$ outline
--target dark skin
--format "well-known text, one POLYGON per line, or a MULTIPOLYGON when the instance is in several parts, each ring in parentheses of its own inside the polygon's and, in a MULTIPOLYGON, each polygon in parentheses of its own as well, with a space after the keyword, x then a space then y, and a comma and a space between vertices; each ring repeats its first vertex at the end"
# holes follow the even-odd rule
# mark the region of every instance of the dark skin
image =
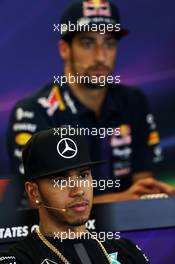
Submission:
MULTIPOLYGON (((99 76, 104 75, 106 76, 111 75, 116 64, 116 59, 118 52, 118 40, 110 33, 102 35, 97 32, 83 32, 75 34, 75 35, 70 44, 63 40, 59 41, 59 53, 64 62, 64 73, 67 77, 69 73, 74 76, 77 72, 81 76, 99 76)), ((160 182, 154 178, 154 174, 150 171, 143 171, 132 175, 133 185, 126 191, 118 193, 111 193, 100 195, 94 197, 94 203, 100 203, 139 199, 142 194, 165 193, 169 195, 175 195, 175 189, 167 184, 160 182)), ((101 112, 101 108, 107 92, 107 86, 101 87, 98 85, 89 84, 71 83, 69 86, 71 90, 83 105, 94 112, 98 121, 101 112)))
POLYGON ((73 231, 78 234, 81 232, 87 232, 86 229, 85 224, 89 218, 90 212, 92 207, 93 195, 93 190, 91 182, 92 180, 91 172, 90 168, 82 168, 70 170, 65 173, 61 175, 52 177, 52 175, 48 178, 44 178, 38 179, 33 182, 26 182, 25 187, 30 203, 35 205, 39 209, 40 227, 41 232, 45 235, 54 235, 54 233, 68 232, 68 230, 73 231), (73 186, 68 185, 63 187, 54 184, 60 179, 63 179, 67 181, 70 179, 75 182, 73 186), (57 208, 58 210, 45 208, 44 205, 51 207, 57 208), (86 185, 80 184, 81 180, 86 180, 86 185), (66 209, 66 212, 59 209, 66 209), (37 199, 40 202, 37 205, 37 199))

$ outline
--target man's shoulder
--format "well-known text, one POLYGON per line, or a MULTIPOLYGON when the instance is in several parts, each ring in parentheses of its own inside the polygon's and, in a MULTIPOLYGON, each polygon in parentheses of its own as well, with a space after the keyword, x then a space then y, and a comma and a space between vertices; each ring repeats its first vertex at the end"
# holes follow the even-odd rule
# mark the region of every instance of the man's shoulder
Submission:
POLYGON ((31 247, 31 246, 35 244, 36 238, 35 234, 33 233, 31 234, 25 238, 21 240, 16 243, 11 247, 10 248, 9 250, 10 252, 14 252, 20 250, 24 250, 31 247))
POLYGON ((16 103, 14 108, 16 109, 17 108, 32 109, 40 105, 40 101, 45 98, 45 102, 53 88, 53 84, 48 84, 40 88, 40 89, 29 96, 27 96, 23 98, 16 103))
POLYGON ((31 263, 33 249, 35 248, 35 242, 34 235, 31 235, 26 238, 16 243, 12 246, 11 246, 7 252, 1 252, 0 255, 0 264, 13 264, 24 263, 26 264, 31 263))
POLYGON ((128 256, 128 257, 138 262, 135 263, 145 264, 149 264, 149 261, 145 254, 142 251, 138 245, 134 244, 131 240, 124 238, 119 238, 121 239, 116 239, 106 240, 106 247, 108 248, 110 255, 114 254, 116 251, 120 253, 120 254, 124 256, 128 256))
POLYGON ((7 252, 0 252, 0 264, 16 264, 16 257, 14 255, 7 252))
POLYGON ((112 85, 110 89, 111 92, 113 96, 118 98, 119 97, 120 99, 132 101, 133 100, 137 100, 141 97, 144 97, 144 93, 143 92, 139 87, 135 86, 130 86, 122 84, 118 85, 112 85))
POLYGON ((125 251, 129 250, 127 249, 134 246, 135 248, 135 245, 129 240, 124 238, 120 238, 118 239, 109 239, 105 240, 105 246, 106 246, 112 249, 117 248, 122 251, 124 250, 125 251))

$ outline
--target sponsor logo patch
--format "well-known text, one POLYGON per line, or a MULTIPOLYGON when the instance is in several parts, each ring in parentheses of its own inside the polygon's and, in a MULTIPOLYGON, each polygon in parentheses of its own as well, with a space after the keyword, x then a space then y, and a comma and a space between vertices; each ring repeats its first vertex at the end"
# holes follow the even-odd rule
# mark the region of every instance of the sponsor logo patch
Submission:
POLYGON ((36 124, 26 123, 17 123, 13 124, 13 131, 28 131, 34 133, 36 131, 37 127, 37 126, 36 124))
POLYGON ((118 256, 118 252, 114 252, 114 253, 109 254, 109 257, 111 261, 111 264, 120 264, 122 263, 117 260, 118 256))
POLYGON ((58 263, 48 259, 44 259, 41 264, 58 264, 58 263))
POLYGON ((116 148, 115 147, 112 151, 113 155, 116 156, 121 157, 123 159, 127 159, 131 156, 132 152, 132 149, 128 147, 126 147, 122 149, 116 148))
POLYGON ((26 118, 30 119, 34 118, 34 112, 26 111, 25 111, 21 108, 17 108, 16 111, 16 119, 20 121, 21 120, 24 118, 26 118))
POLYGON ((48 98, 43 97, 38 99, 38 103, 43 107, 47 109, 47 114, 50 116, 52 116, 58 108, 60 111, 64 111, 66 108, 59 89, 57 86, 53 86, 53 87, 48 97, 48 98))
POLYGON ((131 128, 130 126, 126 124, 121 124, 119 128, 120 128, 120 136, 115 136, 114 134, 111 138, 111 142, 110 143, 111 147, 118 147, 126 145, 130 145, 132 143, 131 128))
POLYGON ((124 124, 120 126, 120 135, 124 137, 130 135, 131 133, 131 127, 128 125, 124 124))
POLYGON ((16 143, 21 146, 25 145, 32 136, 32 134, 28 133, 20 133, 16 135, 15 140, 16 143))
POLYGON ((3 263, 14 264, 16 264, 16 260, 15 262, 16 258, 13 256, 2 256, 4 257, 0 257, 0 262, 3 261, 3 263), (4 261, 8 261, 8 262, 4 262, 4 261), (10 261, 11 262, 9 262, 9 261, 10 261))
POLYGON ((156 128, 156 124, 154 118, 155 117, 151 114, 149 114, 146 116, 146 120, 149 125, 151 130, 155 130, 156 128))
POLYGON ((159 133, 156 131, 152 132, 149 134, 148 142, 147 142, 149 146, 154 145, 160 143, 159 133))
POLYGON ((131 172, 131 168, 129 166, 128 168, 116 169, 113 171, 114 175, 117 177, 125 175, 127 175, 131 172))
POLYGON ((22 150, 16 148, 15 150, 14 148, 14 156, 20 159, 22 158, 22 150))
POLYGON ((64 96, 63 94, 64 98, 64 99, 67 105, 70 109, 73 114, 77 114, 78 111, 77 110, 75 106, 74 102, 71 98, 68 92, 64 92, 64 96))

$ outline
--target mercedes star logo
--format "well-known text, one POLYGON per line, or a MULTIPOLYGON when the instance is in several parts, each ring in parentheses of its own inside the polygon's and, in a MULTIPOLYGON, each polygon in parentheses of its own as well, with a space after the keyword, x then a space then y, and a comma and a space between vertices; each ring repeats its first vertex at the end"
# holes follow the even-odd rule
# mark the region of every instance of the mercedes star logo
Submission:
POLYGON ((47 259, 46 259, 40 264, 59 264, 51 260, 47 259))
POLYGON ((60 140, 57 145, 57 150, 60 156, 62 156, 64 158, 69 159, 74 157, 75 155, 76 157, 77 151, 77 146, 73 140, 69 138, 64 138, 60 140))

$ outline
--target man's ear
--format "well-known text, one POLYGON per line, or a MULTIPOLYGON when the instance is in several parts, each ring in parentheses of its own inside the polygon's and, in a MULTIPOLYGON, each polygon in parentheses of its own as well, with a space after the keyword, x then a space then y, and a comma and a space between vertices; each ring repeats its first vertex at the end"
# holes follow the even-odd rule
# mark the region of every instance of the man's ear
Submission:
POLYGON ((32 208, 34 208, 32 207, 36 208, 36 203, 37 205, 36 201, 39 200, 40 202, 40 197, 38 187, 36 183, 35 182, 31 182, 27 181, 26 183, 25 181, 25 190, 28 196, 29 202, 32 208))
POLYGON ((70 59, 70 45, 65 41, 61 39, 58 43, 58 47, 59 53, 64 62, 69 61, 70 59))

